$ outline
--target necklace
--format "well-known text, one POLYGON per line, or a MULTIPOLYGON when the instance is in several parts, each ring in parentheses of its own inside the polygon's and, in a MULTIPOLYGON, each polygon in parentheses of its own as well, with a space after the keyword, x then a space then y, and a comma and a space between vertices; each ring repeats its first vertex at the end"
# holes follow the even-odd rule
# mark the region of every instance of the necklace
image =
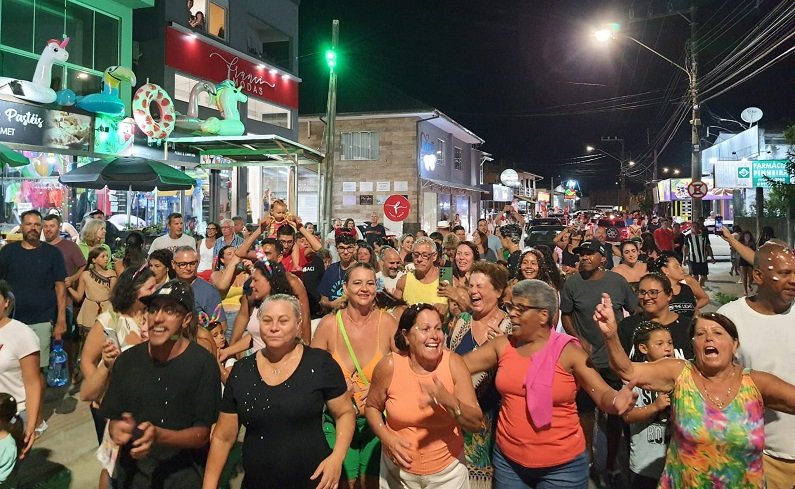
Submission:
POLYGON ((345 310, 345 314, 347 315, 350 320, 352 325, 359 327, 363 324, 366 325, 369 323, 369 320, 375 309, 371 309, 367 315, 360 321, 355 321, 352 317, 347 307, 345 310))
POLYGON ((702 379, 702 387, 708 399, 715 404, 718 408, 723 409, 727 404, 729 402, 733 386, 732 380, 733 380, 736 374, 736 368, 732 365, 732 372, 729 378, 729 386, 724 396, 719 397, 715 397, 711 394, 707 388, 706 382, 707 378, 697 369, 699 375, 702 379))
POLYGON ((296 355, 291 353, 291 356, 285 359, 284 358, 276 364, 272 363, 267 357, 263 351, 262 357, 268 364, 268 368, 272 371, 273 375, 278 376, 281 374, 282 370, 288 366, 292 360, 296 355))

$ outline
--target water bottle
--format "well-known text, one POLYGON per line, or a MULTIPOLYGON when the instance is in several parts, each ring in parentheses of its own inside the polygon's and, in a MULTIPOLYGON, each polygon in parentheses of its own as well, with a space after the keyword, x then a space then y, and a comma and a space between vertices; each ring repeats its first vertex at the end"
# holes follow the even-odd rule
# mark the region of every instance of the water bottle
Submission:
POLYGON ((63 348, 62 341, 56 340, 53 344, 52 350, 50 356, 49 368, 47 374, 47 384, 51 387, 63 387, 69 382, 68 359, 67 354, 63 348))

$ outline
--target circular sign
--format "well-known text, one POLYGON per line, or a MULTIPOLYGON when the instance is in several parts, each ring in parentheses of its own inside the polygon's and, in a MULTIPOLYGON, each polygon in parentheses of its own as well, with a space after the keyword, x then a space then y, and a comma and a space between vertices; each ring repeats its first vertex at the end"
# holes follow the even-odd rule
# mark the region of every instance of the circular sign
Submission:
POLYGON ((687 191, 691 198, 701 198, 705 197, 708 191, 707 183, 703 182, 692 182, 688 184, 687 191))
POLYGON ((519 177, 518 173, 512 169, 507 169, 502 172, 500 176, 500 180, 502 184, 508 187, 520 187, 519 177))
POLYGON ((384 202, 384 214, 387 219, 393 222, 400 222, 405 220, 408 216, 411 209, 410 203, 408 199, 402 195, 392 195, 384 202))

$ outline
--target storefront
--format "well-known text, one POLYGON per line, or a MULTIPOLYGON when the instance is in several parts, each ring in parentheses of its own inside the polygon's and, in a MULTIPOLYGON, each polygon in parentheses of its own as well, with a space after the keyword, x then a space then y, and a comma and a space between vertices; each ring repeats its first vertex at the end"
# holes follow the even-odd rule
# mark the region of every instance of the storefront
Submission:
MULTIPOLYGON (((668 179, 659 181, 653 189, 653 195, 658 215, 670 215, 680 222, 689 221, 691 217, 691 198, 688 192, 688 185, 692 182, 692 178, 678 178, 676 179, 668 179)), ((733 190, 729 188, 715 188, 712 177, 704 177, 700 179, 707 184, 708 193, 701 201, 712 202, 712 215, 721 215, 726 220, 733 220, 733 208, 732 204, 733 190)))

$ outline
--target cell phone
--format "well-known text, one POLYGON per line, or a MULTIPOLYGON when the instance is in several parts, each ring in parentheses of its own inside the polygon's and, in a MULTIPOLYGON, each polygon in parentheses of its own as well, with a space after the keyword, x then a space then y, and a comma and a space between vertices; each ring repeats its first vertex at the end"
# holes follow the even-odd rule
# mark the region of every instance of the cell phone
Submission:
POLYGON ((108 340, 112 342, 117 348, 120 348, 120 344, 116 330, 106 328, 103 330, 108 340))
POLYGON ((26 94, 25 93, 20 82, 16 80, 14 80, 9 82, 8 81, 8 85, 15 96, 23 96, 26 94))
POLYGON ((715 225, 715 234, 719 235, 722 234, 723 222, 722 220, 717 220, 716 218, 715 225))
POLYGON ((440 285, 446 281, 448 285, 453 283, 453 272, 452 267, 440 267, 439 277, 439 281, 440 285))

